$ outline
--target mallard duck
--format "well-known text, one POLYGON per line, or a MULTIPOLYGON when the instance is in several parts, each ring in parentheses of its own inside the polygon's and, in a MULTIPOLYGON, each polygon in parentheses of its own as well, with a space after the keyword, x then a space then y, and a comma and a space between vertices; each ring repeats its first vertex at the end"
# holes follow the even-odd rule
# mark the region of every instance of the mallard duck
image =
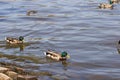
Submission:
POLYGON ((108 0, 110 1, 114 4, 115 3, 119 3, 120 1, 120 0, 108 0))
POLYGON ((24 37, 22 36, 20 36, 19 39, 10 37, 6 37, 5 39, 7 43, 14 44, 23 43, 24 37))
POLYGON ((30 10, 26 12, 28 13, 25 15, 30 16, 32 15, 30 14, 34 14, 38 12, 34 10, 30 10))
POLYGON ((111 0, 108 2, 110 3, 101 3, 100 6, 97 7, 104 9, 108 8, 113 9, 113 4, 111 0))
POLYGON ((65 53, 65 51, 60 54, 60 53, 53 51, 49 50, 43 53, 45 54, 45 55, 50 58, 58 61, 62 60, 66 60, 66 59, 70 58, 70 57, 66 51, 65 53))

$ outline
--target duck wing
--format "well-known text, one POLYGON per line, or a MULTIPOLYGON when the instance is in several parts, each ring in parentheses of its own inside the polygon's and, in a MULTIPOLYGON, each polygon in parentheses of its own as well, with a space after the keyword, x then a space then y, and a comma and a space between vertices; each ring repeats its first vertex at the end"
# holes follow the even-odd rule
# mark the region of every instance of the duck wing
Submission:
POLYGON ((60 56, 60 53, 52 51, 46 51, 46 55, 56 56, 60 56))
POLYGON ((15 40, 19 40, 17 38, 7 37, 4 39, 9 42, 9 41, 14 42, 15 40))

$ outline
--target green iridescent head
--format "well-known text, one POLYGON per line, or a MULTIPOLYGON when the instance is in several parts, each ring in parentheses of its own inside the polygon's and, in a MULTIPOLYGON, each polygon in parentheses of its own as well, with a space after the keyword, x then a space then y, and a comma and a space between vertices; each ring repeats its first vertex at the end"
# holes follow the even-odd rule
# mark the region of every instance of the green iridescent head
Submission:
POLYGON ((65 51, 61 53, 61 57, 65 57, 69 54, 65 51))
POLYGON ((114 3, 110 0, 108 1, 110 2, 108 3, 112 4, 114 3))
POLYGON ((24 39, 23 35, 22 37, 21 35, 19 38, 19 41, 23 41, 24 39))

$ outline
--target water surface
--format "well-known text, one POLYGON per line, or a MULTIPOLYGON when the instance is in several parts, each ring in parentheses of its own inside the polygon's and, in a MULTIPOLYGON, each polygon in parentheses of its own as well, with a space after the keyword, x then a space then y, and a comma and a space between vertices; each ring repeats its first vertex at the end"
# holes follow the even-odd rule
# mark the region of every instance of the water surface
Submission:
POLYGON ((55 80, 55 77, 60 78, 60 80, 64 79, 71 80, 120 80, 120 55, 118 54, 116 46, 117 42, 120 38, 120 4, 115 4, 115 8, 113 10, 107 9, 98 9, 99 3, 106 2, 108 1, 100 0, 0 0, 0 6, 1 4, 0 11, 0 50, 1 54, 0 62, 4 62, 13 63, 24 68, 29 71, 34 73, 39 76, 40 79, 45 80, 55 80), (59 52, 66 51, 70 54, 71 58, 65 62, 57 62, 50 59, 46 59, 43 52, 49 49, 55 50, 59 52), (25 44, 20 46, 10 45, 6 44, 4 40, 8 36, 18 37, 21 36, 25 36, 25 44), (28 10, 35 10, 39 12, 30 16, 25 15, 28 10))

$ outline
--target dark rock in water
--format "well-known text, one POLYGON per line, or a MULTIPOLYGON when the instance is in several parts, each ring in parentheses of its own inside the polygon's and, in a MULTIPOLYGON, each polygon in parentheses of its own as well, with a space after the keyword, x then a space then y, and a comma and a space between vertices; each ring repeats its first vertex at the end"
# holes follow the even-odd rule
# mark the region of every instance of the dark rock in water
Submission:
POLYGON ((17 67, 16 68, 15 66, 11 68, 11 70, 21 74, 25 72, 23 68, 17 67))
POLYGON ((36 76, 30 76, 26 75, 28 76, 22 75, 18 75, 17 80, 38 80, 36 76))

